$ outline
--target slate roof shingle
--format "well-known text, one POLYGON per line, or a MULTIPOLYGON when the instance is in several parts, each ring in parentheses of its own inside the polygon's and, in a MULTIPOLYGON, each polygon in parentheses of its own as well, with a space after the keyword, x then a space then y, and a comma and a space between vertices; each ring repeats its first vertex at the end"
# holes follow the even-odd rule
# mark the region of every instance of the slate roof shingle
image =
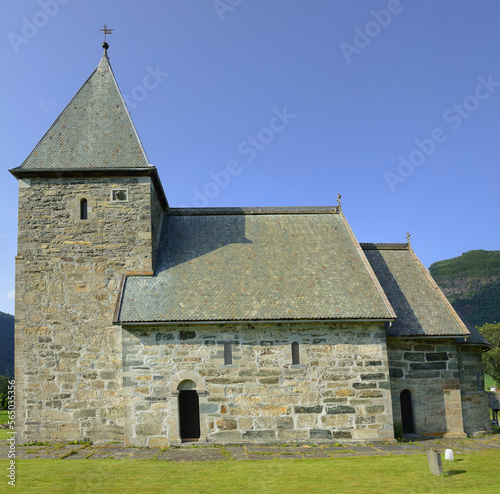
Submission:
POLYGON ((469 332, 466 327, 428 273, 407 244, 361 244, 368 259, 379 281, 396 313, 397 317, 387 332, 387 336, 467 336, 469 332))
POLYGON ((214 210, 171 210, 164 219, 157 267, 154 277, 128 276, 125 284, 118 323, 165 321, 235 321, 327 319, 392 319, 393 311, 384 301, 385 295, 369 274, 369 264, 363 262, 361 250, 352 239, 342 215, 334 212, 335 208, 220 209, 214 210))
POLYGON ((473 345, 477 345, 485 347, 491 348, 490 344, 483 336, 467 319, 462 316, 460 316, 465 325, 470 333, 470 337, 466 339, 462 338, 458 340, 459 343, 473 345))
POLYGON ((65 108, 20 167, 14 168, 11 172, 31 170, 73 170, 150 168, 146 155, 120 92, 105 51, 98 66, 65 108))

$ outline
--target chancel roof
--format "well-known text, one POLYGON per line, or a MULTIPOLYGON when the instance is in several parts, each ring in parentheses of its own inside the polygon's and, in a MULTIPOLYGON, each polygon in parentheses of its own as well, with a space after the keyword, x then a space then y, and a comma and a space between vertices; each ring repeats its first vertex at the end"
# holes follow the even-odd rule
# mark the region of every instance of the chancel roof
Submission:
POLYGON ((154 276, 127 276, 117 322, 124 323, 163 321, 261 321, 265 320, 392 319, 394 314, 363 253, 339 209, 332 208, 185 209, 170 209, 164 220, 158 254, 159 258, 154 276))
POLYGON ((475 345, 482 346, 486 348, 491 348, 491 345, 483 336, 465 317, 461 316, 461 318, 471 335, 466 339, 459 339, 458 342, 463 343, 470 345, 475 345))
POLYGON ((135 129, 115 79, 105 50, 102 58, 98 66, 52 125, 20 167, 13 169, 13 173, 19 171, 52 170, 90 170, 146 168, 151 167, 135 129))
POLYGON ((396 313, 397 318, 388 329, 387 336, 466 336, 470 334, 465 325, 408 244, 361 244, 364 251, 379 281, 396 313))

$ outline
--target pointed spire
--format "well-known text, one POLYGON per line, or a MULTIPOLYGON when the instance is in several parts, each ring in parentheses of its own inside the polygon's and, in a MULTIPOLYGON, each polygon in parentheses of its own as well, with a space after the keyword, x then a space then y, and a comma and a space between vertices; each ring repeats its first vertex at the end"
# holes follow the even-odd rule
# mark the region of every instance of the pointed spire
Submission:
POLYGON ((97 68, 98 73, 103 73, 109 71, 111 71, 111 68, 108 55, 107 52, 107 48, 104 48, 103 56, 102 57, 97 68))
POLYGON ((18 170, 54 170, 138 168, 151 168, 116 82, 105 48, 101 61, 95 70, 62 112, 18 170))

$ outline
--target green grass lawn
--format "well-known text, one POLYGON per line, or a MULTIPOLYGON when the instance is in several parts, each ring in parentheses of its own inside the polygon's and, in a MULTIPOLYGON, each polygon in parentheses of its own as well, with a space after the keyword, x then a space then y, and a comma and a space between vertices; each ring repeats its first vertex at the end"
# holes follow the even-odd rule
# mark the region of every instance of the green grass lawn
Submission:
POLYGON ((490 391, 490 387, 500 387, 496 382, 490 375, 486 374, 484 374, 485 389, 488 391, 490 391))
MULTIPOLYGON (((464 455, 457 455, 454 462, 442 461, 445 473, 442 477, 434 477, 429 473, 426 454, 416 455, 319 459, 279 459, 264 461, 225 461, 178 463, 149 460, 16 460, 16 492, 33 494, 84 493, 182 493, 278 493, 282 494, 305 493, 368 493, 372 494, 405 493, 498 493, 500 484, 500 449, 464 455)), ((7 477, 2 475, 0 491, 7 492, 7 477)), ((5 473, 7 466, 7 460, 0 460, 0 467, 5 473)))
MULTIPOLYGON (((0 429, 0 441, 6 440, 12 436, 11 434, 8 434, 9 429, 0 429)), ((0 412, 0 424, 2 424, 8 422, 8 419, 7 410, 3 410, 1 411, 0 412)))

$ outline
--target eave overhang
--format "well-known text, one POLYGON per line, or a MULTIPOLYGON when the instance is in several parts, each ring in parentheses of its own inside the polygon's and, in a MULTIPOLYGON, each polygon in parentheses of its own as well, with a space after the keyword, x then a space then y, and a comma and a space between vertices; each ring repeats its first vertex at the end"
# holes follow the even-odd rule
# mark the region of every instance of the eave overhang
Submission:
POLYGON ((16 179, 31 178, 85 178, 108 177, 150 177, 164 211, 169 210, 169 205, 162 185, 159 177, 157 168, 153 166, 145 168, 96 168, 54 169, 24 169, 20 167, 8 170, 16 179))

